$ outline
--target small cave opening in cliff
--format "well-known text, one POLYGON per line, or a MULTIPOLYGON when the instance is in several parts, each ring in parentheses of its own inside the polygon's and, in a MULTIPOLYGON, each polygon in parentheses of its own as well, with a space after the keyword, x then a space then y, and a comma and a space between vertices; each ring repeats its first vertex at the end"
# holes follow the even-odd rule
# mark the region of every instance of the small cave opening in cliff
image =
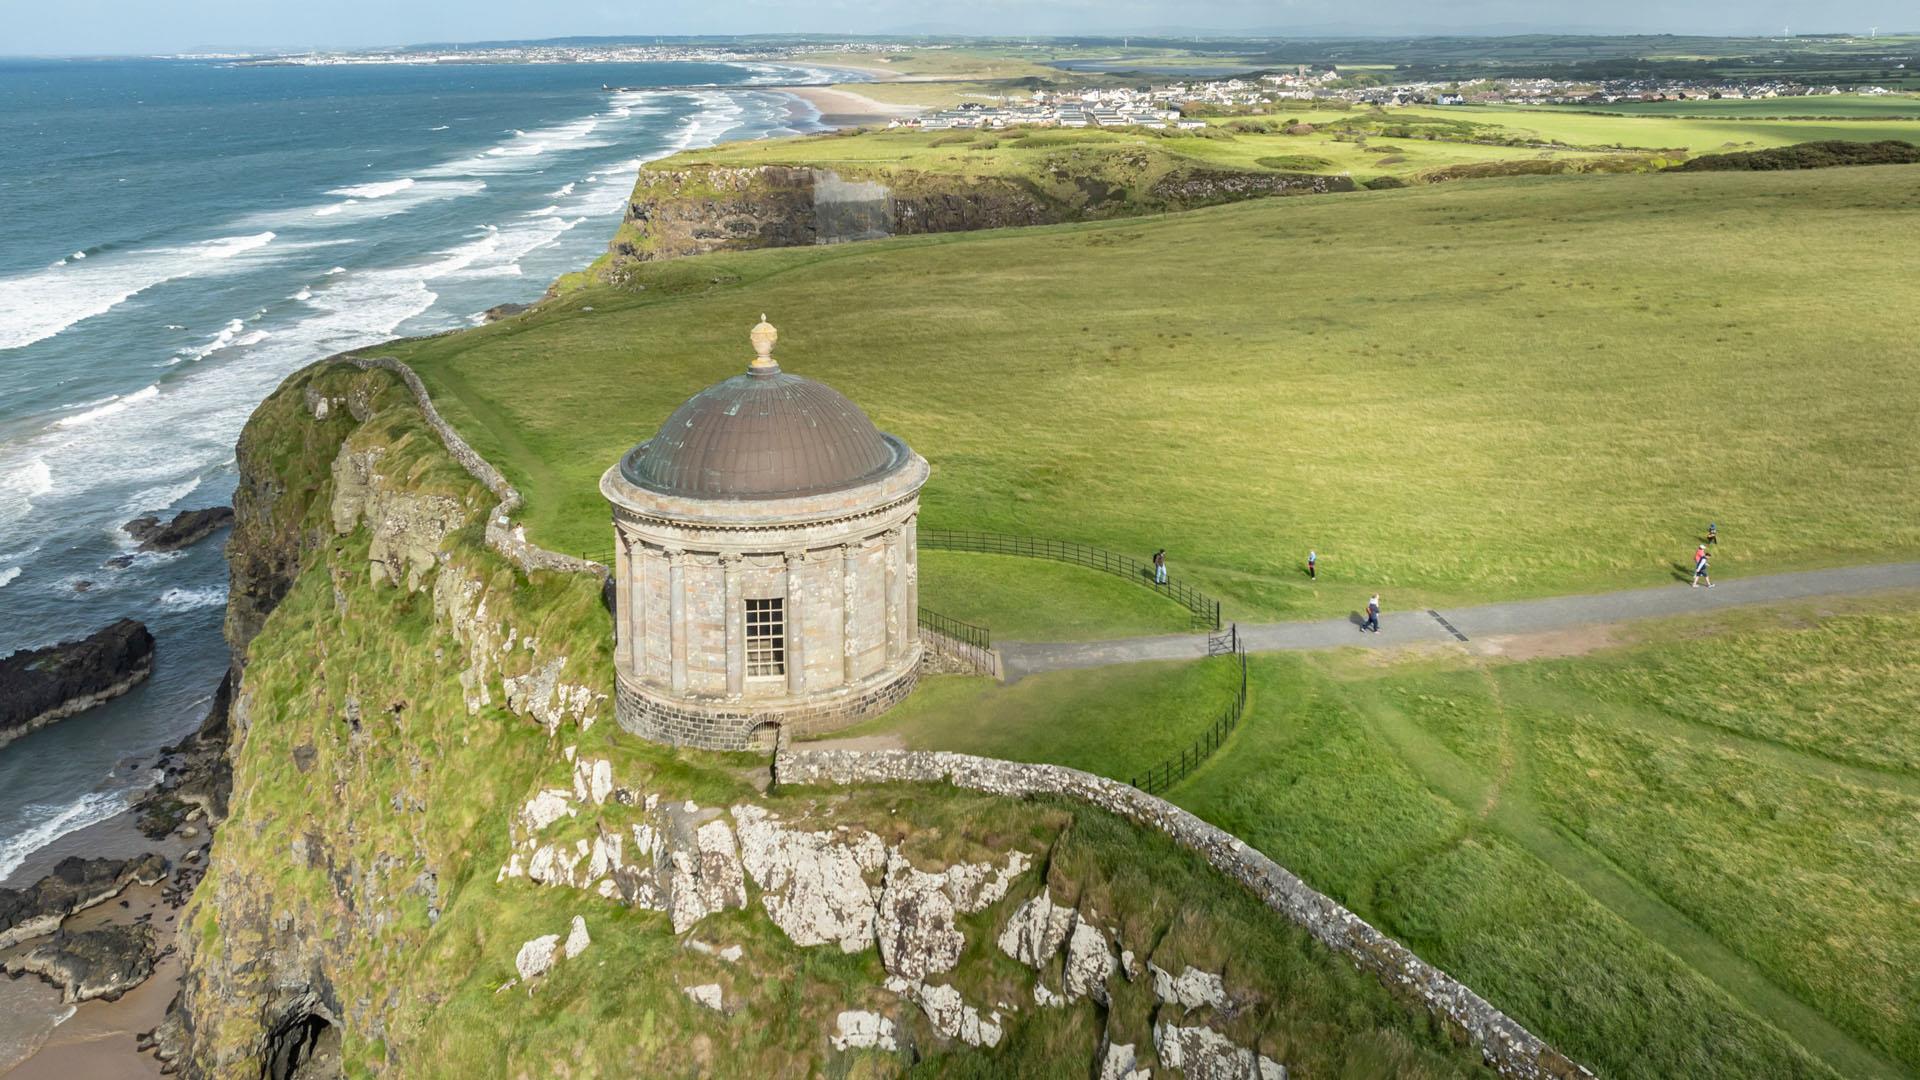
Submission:
POLYGON ((343 1080, 344 1076, 339 1028, 324 1017, 312 1012, 305 1012, 287 1017, 268 1037, 267 1055, 262 1068, 262 1080, 343 1080))

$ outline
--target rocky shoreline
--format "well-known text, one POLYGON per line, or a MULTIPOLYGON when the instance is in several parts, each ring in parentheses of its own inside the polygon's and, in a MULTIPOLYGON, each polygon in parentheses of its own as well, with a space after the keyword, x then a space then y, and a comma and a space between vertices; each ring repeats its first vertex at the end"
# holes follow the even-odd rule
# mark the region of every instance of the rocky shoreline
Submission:
POLYGON ((13 653, 0 661, 0 747, 56 721, 78 713, 124 693, 151 676, 155 641, 144 624, 131 619, 122 619, 85 638, 13 653))
POLYGON ((171 520, 163 522, 158 515, 150 514, 133 519, 122 526, 123 531, 140 543, 138 550, 145 552, 173 552, 195 544, 234 522, 234 512, 230 506, 179 511, 171 520))

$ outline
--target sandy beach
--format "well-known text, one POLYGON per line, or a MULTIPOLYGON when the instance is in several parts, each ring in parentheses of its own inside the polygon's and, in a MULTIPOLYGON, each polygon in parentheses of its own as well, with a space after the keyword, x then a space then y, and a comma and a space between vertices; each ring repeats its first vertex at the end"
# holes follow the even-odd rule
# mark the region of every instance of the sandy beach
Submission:
MULTIPOLYGON (((95 1000, 72 1006, 62 1004, 59 991, 36 976, 0 977, 0 1075, 9 1080, 73 1080, 77 1077, 115 1080, 161 1076, 159 1061, 136 1050, 138 1036, 157 1027, 180 984, 180 959, 171 950, 181 911, 168 905, 163 895, 172 878, 150 886, 131 885, 117 897, 68 917, 62 928, 75 933, 110 923, 130 923, 144 918, 153 925, 157 957, 151 976, 115 1001, 95 1000)), ((124 857, 157 850, 177 869, 204 861, 204 851, 187 862, 187 853, 207 841, 203 822, 198 823, 196 838, 189 840, 176 834, 157 842, 140 835, 130 811, 63 838, 53 850, 38 852, 6 882, 11 886, 25 885, 45 874, 60 857, 76 854, 86 857, 124 857)), ((0 958, 30 949, 42 939, 34 939, 0 952, 0 958)))
POLYGON ((917 115, 925 110, 917 106, 887 104, 841 87, 787 87, 784 91, 805 100, 819 112, 821 123, 836 128, 885 125, 889 120, 917 115))

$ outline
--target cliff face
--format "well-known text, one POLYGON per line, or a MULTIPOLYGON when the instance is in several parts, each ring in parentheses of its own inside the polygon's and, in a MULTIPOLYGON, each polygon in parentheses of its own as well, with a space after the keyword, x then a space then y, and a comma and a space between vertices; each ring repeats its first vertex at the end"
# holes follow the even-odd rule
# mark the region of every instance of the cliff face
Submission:
POLYGON ((617 282, 634 263, 721 251, 833 243, 896 236, 1092 220, 1186 209, 1255 197, 1355 190, 1350 178, 1172 165, 1162 156, 1143 151, 1098 154, 1063 154, 1043 162, 1029 176, 769 165, 743 168, 704 165, 678 169, 642 169, 603 274, 617 282))
POLYGON ((940 1071, 1124 1075, 1137 1066, 1224 1077, 1336 1072, 1357 1061, 1379 1076, 1465 1076, 1480 1059, 1413 997, 1398 996, 1184 848, 1072 799, 1002 797, 925 784, 768 790, 765 758, 669 751, 619 733, 603 692, 612 682, 608 615, 592 575, 525 571, 490 548, 483 525, 495 498, 449 456, 394 373, 330 364, 299 373, 257 411, 244 437, 230 630, 246 655, 233 706, 233 800, 180 933, 186 982, 161 1044, 187 1076, 893 1075, 917 1064, 940 1071))

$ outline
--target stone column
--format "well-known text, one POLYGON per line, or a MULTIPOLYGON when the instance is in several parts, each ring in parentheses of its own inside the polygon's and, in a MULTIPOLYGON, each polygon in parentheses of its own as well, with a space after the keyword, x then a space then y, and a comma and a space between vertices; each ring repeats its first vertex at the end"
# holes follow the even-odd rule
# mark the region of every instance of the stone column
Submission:
POLYGON ((670 688, 677 694, 685 692, 688 684, 687 663, 688 642, 686 621, 687 617, 685 566, 687 554, 684 550, 672 549, 666 552, 669 563, 669 584, 670 598, 668 615, 670 626, 670 688))
POLYGON ((727 553, 720 556, 725 578, 725 605, 726 651, 725 662, 727 695, 737 698, 743 694, 745 673, 744 628, 744 607, 741 589, 742 555, 735 553, 727 553))
POLYGON ((614 571, 616 592, 614 620, 616 668, 624 667, 638 677, 630 658, 633 645, 633 625, 632 610, 633 592, 630 569, 629 539, 615 520, 615 562, 614 571))
POLYGON ((886 656, 889 666, 897 661, 902 654, 905 644, 905 630, 900 618, 905 582, 904 569, 901 565, 899 543, 901 532, 895 528, 887 530, 882 534, 885 564, 885 612, 887 639, 886 656))
POLYGON ((786 570, 785 581, 785 655, 788 693, 794 695, 801 694, 805 690, 803 613, 801 594, 802 577, 805 558, 805 551, 790 551, 785 553, 786 570))
POLYGON ((857 679, 857 638, 856 634, 858 581, 858 562, 861 548, 856 544, 841 545, 842 565, 842 619, 843 685, 852 685, 857 679))
POLYGON ((646 597, 648 554, 645 542, 631 541, 628 545, 627 562, 628 568, 622 575, 627 584, 630 606, 623 615, 627 644, 627 656, 629 667, 637 679, 647 676, 647 601, 646 597))
POLYGON ((917 533, 917 514, 908 517, 905 521, 902 536, 902 557, 904 561, 907 583, 902 617, 907 628, 907 639, 910 645, 919 642, 918 628, 917 533))

